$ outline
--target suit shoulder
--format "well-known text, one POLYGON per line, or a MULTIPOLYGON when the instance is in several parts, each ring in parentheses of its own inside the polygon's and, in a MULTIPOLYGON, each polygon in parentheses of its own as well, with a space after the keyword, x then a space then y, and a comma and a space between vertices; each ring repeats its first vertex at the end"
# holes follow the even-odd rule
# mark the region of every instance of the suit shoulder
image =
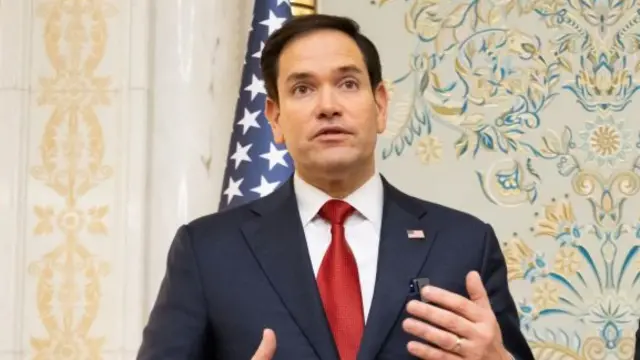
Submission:
POLYGON ((237 225, 248 218, 246 217, 251 214, 251 210, 252 202, 235 207, 205 215, 199 217, 194 219, 187 224, 188 227, 195 230, 202 230, 202 229, 223 227, 231 225, 237 225))
POLYGON ((208 214, 198 217, 183 225, 187 230, 192 241, 199 242, 203 239, 221 239, 227 237, 223 235, 229 234, 241 227, 242 223, 252 216, 250 208, 251 203, 247 203, 230 209, 208 214))
POLYGON ((482 220, 478 217, 468 212, 462 210, 447 206, 437 203, 425 201, 428 205, 430 207, 436 211, 444 217, 452 219, 455 223, 468 225, 479 226, 487 226, 486 222, 482 220))
POLYGON ((465 211, 438 203, 422 199, 411 195, 405 194, 414 204, 426 209, 430 216, 435 217, 442 224, 449 224, 452 226, 460 227, 461 226, 471 230, 480 230, 484 232, 490 225, 475 215, 465 211))
POLYGON ((191 238, 197 242, 203 239, 210 239, 214 238, 218 240, 227 239, 235 239, 244 223, 258 217, 260 213, 269 212, 288 198, 291 192, 290 180, 268 195, 224 210, 201 216, 192 220, 183 226, 188 230, 191 238))

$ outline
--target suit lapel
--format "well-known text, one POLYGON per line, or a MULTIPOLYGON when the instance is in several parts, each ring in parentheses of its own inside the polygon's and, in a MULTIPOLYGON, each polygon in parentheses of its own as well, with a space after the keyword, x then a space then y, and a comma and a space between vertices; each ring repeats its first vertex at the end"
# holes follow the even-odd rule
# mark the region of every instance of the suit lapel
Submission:
POLYGON ((395 324, 405 307, 410 283, 419 273, 425 262, 436 235, 435 224, 430 224, 427 218, 422 219, 426 214, 426 207, 400 192, 384 181, 385 185, 385 196, 377 272, 374 294, 359 352, 358 360, 370 360, 375 358, 389 332, 395 324), (425 239, 409 239, 407 230, 422 230, 425 235, 425 239))
POLYGON ((261 216, 254 221, 248 222, 242 229, 248 243, 266 275, 294 319, 321 359, 338 359, 337 353, 324 311, 316 283, 294 194, 291 179, 267 199, 256 202, 252 209, 261 216))

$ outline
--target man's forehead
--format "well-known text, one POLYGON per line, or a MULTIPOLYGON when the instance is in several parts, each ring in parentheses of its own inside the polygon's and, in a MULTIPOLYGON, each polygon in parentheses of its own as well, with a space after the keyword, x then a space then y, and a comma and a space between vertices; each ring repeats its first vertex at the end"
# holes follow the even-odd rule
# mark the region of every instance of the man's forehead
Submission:
POLYGON ((292 66, 296 64, 307 62, 331 62, 338 61, 349 62, 357 64, 363 63, 363 55, 355 41, 345 34, 337 31, 318 31, 307 35, 303 35, 293 40, 283 48, 280 58, 280 62, 292 66))
POLYGON ((361 73, 366 73, 366 66, 362 58, 358 59, 351 56, 336 56, 323 58, 322 61, 317 61, 321 59, 310 58, 288 59, 288 61, 281 62, 279 72, 285 79, 293 74, 303 74, 310 76, 326 74, 361 73))

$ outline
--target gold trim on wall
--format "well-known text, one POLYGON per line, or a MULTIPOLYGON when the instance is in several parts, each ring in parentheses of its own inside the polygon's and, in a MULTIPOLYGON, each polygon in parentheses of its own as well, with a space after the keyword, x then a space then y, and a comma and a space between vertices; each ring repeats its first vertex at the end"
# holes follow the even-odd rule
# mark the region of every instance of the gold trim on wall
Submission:
POLYGON ((292 15, 296 16, 307 15, 316 13, 316 0, 291 0, 292 15))
POLYGON ((32 178, 50 189, 55 198, 38 200, 33 209, 36 221, 33 232, 36 237, 49 237, 38 244, 39 248, 50 246, 50 250, 29 265, 29 273, 36 278, 35 303, 38 319, 45 333, 40 335, 30 334, 30 344, 34 360, 83 359, 94 360, 101 359, 106 337, 99 331, 93 329, 103 302, 103 279, 109 272, 111 265, 90 251, 87 239, 94 236, 106 236, 109 231, 106 220, 110 212, 109 205, 85 197, 114 175, 114 169, 103 161, 107 145, 98 108, 111 105, 112 95, 107 89, 112 82, 110 77, 97 74, 99 66, 104 59, 109 35, 107 20, 118 12, 112 1, 90 0, 71 2, 64 0, 52 0, 38 4, 35 14, 44 21, 44 30, 40 35, 45 58, 54 70, 52 75, 39 77, 37 106, 49 112, 38 146, 38 163, 29 169, 32 178))

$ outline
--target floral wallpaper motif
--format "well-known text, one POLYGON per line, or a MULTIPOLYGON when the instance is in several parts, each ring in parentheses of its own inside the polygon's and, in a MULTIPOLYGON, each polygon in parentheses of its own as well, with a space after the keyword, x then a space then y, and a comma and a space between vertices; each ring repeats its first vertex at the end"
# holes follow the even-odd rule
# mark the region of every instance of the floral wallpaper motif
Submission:
POLYGON ((39 139, 37 163, 30 167, 30 176, 52 191, 59 201, 53 205, 44 201, 33 208, 36 221, 33 232, 46 252, 29 264, 28 271, 36 280, 35 305, 42 332, 29 338, 30 355, 34 360, 65 359, 101 359, 107 337, 93 325, 99 321, 103 297, 104 281, 111 270, 111 264, 95 253, 90 241, 92 237, 102 238, 109 234, 108 220, 111 206, 89 196, 114 176, 114 168, 105 161, 106 137, 104 133, 104 120, 99 108, 112 106, 113 95, 109 90, 113 78, 100 75, 99 66, 105 58, 110 27, 107 20, 120 12, 114 2, 99 0, 76 1, 52 0, 35 2, 36 20, 44 22, 42 37, 47 62, 53 70, 52 74, 39 76, 36 100, 37 106, 49 113, 39 139))
MULTIPOLYGON (((447 184, 452 199, 459 190, 478 195, 461 209, 485 213, 499 232, 508 267, 510 285, 520 313, 522 328, 538 359, 632 359, 634 348, 634 334, 640 318, 640 257, 638 253, 640 238, 640 124, 637 120, 640 82, 640 4, 634 0, 380 0, 368 2, 367 16, 388 21, 383 31, 366 22, 365 15, 346 9, 341 13, 363 22, 380 48, 386 82, 392 92, 389 125, 379 151, 383 169, 394 168, 405 173, 428 174, 428 183, 447 184), (402 169, 390 163, 404 161, 402 169), (438 171, 418 170, 437 166, 438 171)), ((419 193, 425 182, 415 183, 415 192, 419 193)))

